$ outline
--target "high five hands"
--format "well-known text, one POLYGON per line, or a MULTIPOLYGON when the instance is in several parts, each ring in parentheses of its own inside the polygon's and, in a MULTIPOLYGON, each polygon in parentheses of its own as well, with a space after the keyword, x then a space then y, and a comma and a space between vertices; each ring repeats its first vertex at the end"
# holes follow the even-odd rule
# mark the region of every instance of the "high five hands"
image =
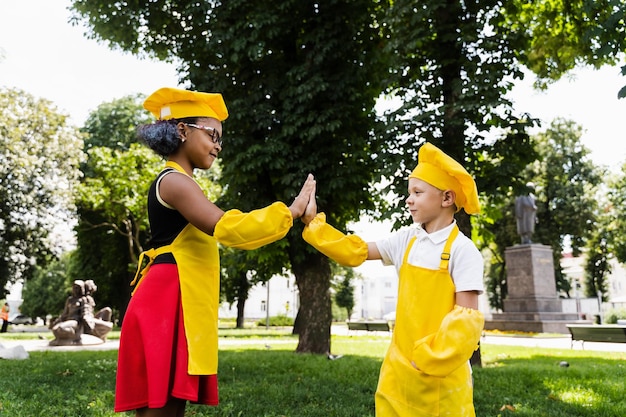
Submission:
POLYGON ((294 199, 293 203, 288 207, 294 219, 301 217, 305 212, 308 208, 311 203, 311 200, 315 201, 315 190, 316 182, 312 174, 309 174, 302 187, 298 196, 294 199))

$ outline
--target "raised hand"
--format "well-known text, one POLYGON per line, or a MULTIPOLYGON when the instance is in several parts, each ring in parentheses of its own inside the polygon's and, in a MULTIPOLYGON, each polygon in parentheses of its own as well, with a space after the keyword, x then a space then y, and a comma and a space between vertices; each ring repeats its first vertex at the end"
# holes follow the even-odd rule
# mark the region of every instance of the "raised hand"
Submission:
POLYGON ((289 206, 289 210, 290 210, 294 219, 301 217, 308 205, 312 194, 314 195, 315 187, 315 180, 312 174, 309 174, 302 187, 298 196, 294 199, 293 203, 289 206))
POLYGON ((304 223, 308 225, 315 217, 317 215, 316 192, 316 187, 314 186, 313 190, 310 196, 309 201, 307 205, 304 213, 301 218, 304 223))

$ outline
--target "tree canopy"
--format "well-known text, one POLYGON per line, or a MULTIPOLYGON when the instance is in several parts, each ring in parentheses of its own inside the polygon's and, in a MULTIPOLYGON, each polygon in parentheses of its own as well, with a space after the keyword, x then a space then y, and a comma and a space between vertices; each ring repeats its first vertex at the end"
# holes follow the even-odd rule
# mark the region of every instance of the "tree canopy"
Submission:
MULTIPOLYGON (((588 0, 573 2, 550 0, 535 2, 481 0, 476 2, 399 0, 392 2, 371 0, 307 2, 288 0, 276 4, 239 0, 225 2, 171 1, 130 4, 77 0, 73 1, 74 23, 87 23, 91 36, 133 53, 146 54, 179 62, 181 77, 193 89, 223 92, 231 113, 225 124, 221 206, 248 210, 278 200, 289 201, 308 172, 317 175, 320 209, 327 212, 331 223, 342 229, 365 210, 376 210, 381 217, 395 216, 399 221, 406 174, 415 165, 417 150, 424 141, 430 141, 461 162, 475 175, 486 205, 485 215, 497 217, 505 196, 525 188, 524 170, 536 157, 526 129, 534 123, 532 115, 516 114, 506 96, 514 80, 521 78, 524 65, 537 72, 539 79, 555 79, 578 63, 600 64, 615 62, 624 50, 623 37, 611 40, 611 31, 623 32, 624 1, 600 1, 605 10, 588 0), (399 98, 401 104, 387 113, 383 123, 377 123, 373 105, 382 92, 399 98), (555 16, 568 17, 558 30, 567 40, 567 54, 554 43, 542 50, 555 16), (386 185, 379 193, 371 185, 383 177, 386 185), (603 41, 611 42, 609 48, 596 48, 603 41), (382 195, 396 197, 389 206, 382 195)), ((330 302, 330 267, 326 258, 310 251, 301 241, 297 226, 284 242, 257 252, 287 266, 279 251, 288 254, 288 263, 295 275, 302 299, 296 327, 302 326, 298 351, 329 352, 330 302)), ((469 218, 461 213, 458 219, 462 231, 471 234, 469 218)))
POLYGON ((68 125, 68 116, 60 113, 50 101, 36 98, 24 91, 13 89, 0 89, 0 254, 0 287, 3 292, 7 281, 14 282, 19 279, 27 280, 31 278, 36 265, 42 267, 68 249, 72 242, 64 234, 67 224, 72 224, 74 210, 71 193, 79 178, 79 163, 85 158, 82 151, 83 139, 77 129, 68 125), (65 248, 61 243, 65 239, 67 243, 65 248))

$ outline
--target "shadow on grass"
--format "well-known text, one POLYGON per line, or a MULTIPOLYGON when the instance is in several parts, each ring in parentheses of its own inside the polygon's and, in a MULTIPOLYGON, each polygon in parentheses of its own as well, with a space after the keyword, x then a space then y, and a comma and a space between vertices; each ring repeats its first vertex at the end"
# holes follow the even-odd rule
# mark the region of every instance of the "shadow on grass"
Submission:
POLYGON ((579 353, 575 354, 556 351, 552 354, 531 355, 526 358, 513 358, 502 355, 474 372, 476 416, 557 417, 609 417, 626 416, 626 402, 624 398, 626 375, 626 366, 622 360, 600 358, 596 356, 583 356, 579 353))

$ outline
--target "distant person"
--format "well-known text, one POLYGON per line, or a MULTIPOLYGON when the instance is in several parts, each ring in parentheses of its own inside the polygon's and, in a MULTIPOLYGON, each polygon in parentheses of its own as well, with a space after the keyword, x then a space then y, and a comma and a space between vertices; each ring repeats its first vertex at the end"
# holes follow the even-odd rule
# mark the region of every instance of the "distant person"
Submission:
POLYGON ((402 417, 438 416, 475 417, 470 359, 478 345, 484 324, 483 314, 478 310, 478 296, 483 290, 483 258, 473 242, 459 231, 453 215, 463 207, 468 214, 477 214, 480 210, 476 186, 473 179, 461 165, 430 143, 426 143, 419 149, 418 164, 408 178, 408 195, 406 202, 415 227, 399 231, 387 238, 367 243, 355 235, 346 235, 327 223, 324 213, 318 214, 314 195, 301 219, 307 224, 303 232, 304 239, 321 252, 342 265, 357 267, 366 260, 382 260, 385 265, 395 265, 399 278, 396 320, 391 343, 382 365, 375 397, 376 417, 402 417))
POLYGON ((222 123, 229 115, 221 94, 162 88, 145 99, 144 106, 158 119, 155 123, 139 127, 138 135, 148 146, 167 160, 164 168, 156 177, 147 196, 152 248, 142 253, 139 263, 146 256, 149 260, 148 266, 141 272, 122 324, 118 361, 115 403, 115 412, 136 410, 136 416, 183 416, 187 401, 208 405, 217 405, 218 334, 217 330, 220 283, 218 244, 243 249, 255 249, 283 238, 293 225, 293 220, 303 214, 314 188, 314 179, 310 174, 290 207, 281 202, 247 213, 236 210, 223 211, 207 198, 204 192, 193 178, 194 169, 210 169, 222 149, 223 134, 222 123))
POLYGON ((9 321, 9 313, 10 309, 8 303, 5 302, 0 311, 0 318, 2 321, 2 325, 0 331, 0 333, 4 333, 7 332, 9 321))
MULTIPOLYGON (((517 228, 517 232, 521 239, 521 244, 531 244, 532 242, 531 237, 535 230, 537 205, 535 203, 535 198, 532 192, 526 195, 518 196, 515 201, 515 212, 517 228)), ((534 185, 529 182, 528 187, 532 190, 534 189, 534 185)))

